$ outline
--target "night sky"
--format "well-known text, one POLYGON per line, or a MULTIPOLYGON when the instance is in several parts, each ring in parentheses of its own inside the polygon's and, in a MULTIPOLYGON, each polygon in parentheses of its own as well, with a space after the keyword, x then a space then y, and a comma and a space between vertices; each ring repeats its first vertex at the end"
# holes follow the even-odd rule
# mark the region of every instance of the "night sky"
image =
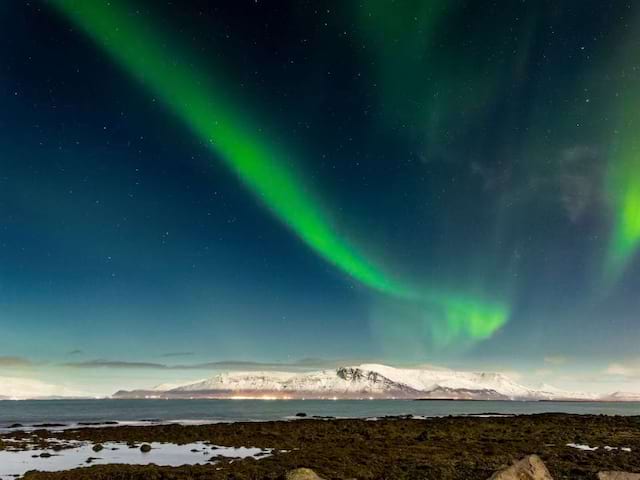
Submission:
POLYGON ((0 375, 49 380, 92 392, 109 392, 115 386, 150 386, 160 380, 199 378, 242 361, 255 368, 313 368, 370 361, 401 365, 433 364, 454 368, 502 370, 534 382, 605 391, 640 389, 640 138, 640 5, 624 1, 538 1, 374 0, 358 2, 290 1, 11 0, 0 4, 0 375))

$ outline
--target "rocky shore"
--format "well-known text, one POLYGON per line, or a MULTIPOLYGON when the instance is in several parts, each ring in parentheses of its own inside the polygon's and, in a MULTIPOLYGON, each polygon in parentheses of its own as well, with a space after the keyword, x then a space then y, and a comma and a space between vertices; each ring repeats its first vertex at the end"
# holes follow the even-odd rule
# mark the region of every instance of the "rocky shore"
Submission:
POLYGON ((49 448, 53 438, 63 442, 55 444, 57 449, 64 448, 64 442, 83 441, 98 444, 109 442, 126 442, 132 445, 141 445, 153 442, 189 443, 199 441, 232 447, 256 447, 274 449, 274 454, 265 458, 223 459, 207 464, 176 467, 120 465, 95 465, 63 472, 30 472, 24 477, 31 480, 170 479, 284 479, 298 468, 309 468, 321 479, 393 479, 484 480, 535 454, 548 470, 549 477, 515 477, 511 478, 599 479, 604 471, 640 473, 640 417, 543 414, 508 417, 481 416, 420 419, 397 417, 373 420, 341 419, 301 419, 292 421, 220 424, 192 426, 170 425, 84 428, 54 432, 44 429, 28 432, 11 432, 0 437, 0 449, 10 446, 49 448))

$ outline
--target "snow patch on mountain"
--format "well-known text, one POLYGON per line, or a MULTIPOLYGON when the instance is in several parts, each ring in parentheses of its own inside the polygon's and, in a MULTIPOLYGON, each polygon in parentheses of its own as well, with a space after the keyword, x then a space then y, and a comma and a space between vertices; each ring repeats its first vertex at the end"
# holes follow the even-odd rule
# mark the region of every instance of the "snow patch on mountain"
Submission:
POLYGON ((217 391, 248 392, 303 392, 329 394, 339 393, 343 394, 360 393, 413 392, 413 389, 405 385, 393 382, 377 372, 366 370, 356 367, 342 367, 342 368, 305 373, 279 372, 238 372, 222 373, 204 381, 185 386, 172 389, 172 393, 217 391))
POLYGON ((590 400, 598 400, 599 395, 591 393, 580 392, 563 390, 547 384, 544 384, 535 390, 539 399, 546 399, 550 400, 557 399, 564 399, 581 400, 585 401, 590 400))
POLYGON ((531 396, 532 390, 513 381, 506 375, 498 373, 472 372, 428 369, 403 369, 377 364, 363 364, 359 368, 378 372, 395 382, 402 383, 420 391, 429 391, 437 388, 441 388, 454 390, 458 389, 475 390, 493 390, 509 398, 523 398, 531 396))
POLYGON ((153 391, 162 392, 188 386, 196 383, 205 382, 205 378, 200 380, 196 380, 187 382, 171 383, 165 383, 154 386, 149 390, 153 391))
POLYGON ((640 402, 640 393, 636 392, 624 392, 618 391, 604 397, 603 396, 603 400, 610 401, 627 401, 640 402))

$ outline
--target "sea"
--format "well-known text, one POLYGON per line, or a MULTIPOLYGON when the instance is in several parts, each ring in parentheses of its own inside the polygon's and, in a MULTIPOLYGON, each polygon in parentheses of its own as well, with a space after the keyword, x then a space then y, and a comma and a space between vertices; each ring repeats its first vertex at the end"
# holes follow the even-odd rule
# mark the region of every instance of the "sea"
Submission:
POLYGON ((12 425, 19 424, 24 428, 41 428, 41 424, 55 424, 60 429, 107 422, 116 425, 175 423, 190 424, 226 422, 291 420, 305 417, 364 418, 372 420, 388 416, 412 415, 419 418, 455 415, 506 415, 557 412, 579 414, 640 415, 640 402, 577 402, 529 401, 488 401, 434 400, 424 401, 402 400, 215 400, 98 399, 94 400, 44 400, 0 401, 0 431, 10 430, 12 425))

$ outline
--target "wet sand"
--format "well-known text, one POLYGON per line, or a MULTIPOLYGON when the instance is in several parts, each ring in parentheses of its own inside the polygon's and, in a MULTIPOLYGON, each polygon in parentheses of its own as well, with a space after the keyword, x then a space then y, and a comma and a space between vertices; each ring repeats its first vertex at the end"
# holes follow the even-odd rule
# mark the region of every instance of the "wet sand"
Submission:
POLYGON ((640 417, 543 414, 508 417, 454 417, 419 419, 398 417, 373 420, 302 419, 291 421, 239 423, 189 426, 174 425, 85 428, 54 432, 43 430, 5 434, 4 438, 12 437, 20 442, 0 443, 0 448, 24 448, 34 444, 42 449, 54 446, 49 439, 55 438, 64 448, 65 442, 82 441, 95 443, 118 442, 133 443, 170 442, 176 444, 203 442, 231 447, 251 447, 276 449, 270 457, 218 461, 210 464, 175 467, 148 465, 99 465, 62 472, 31 472, 24 477, 32 480, 75 479, 280 479, 290 469, 309 466, 326 479, 424 479, 453 480, 486 479, 495 471, 528 454, 538 454, 545 462, 555 479, 595 479, 599 470, 622 470, 640 473, 640 417))

